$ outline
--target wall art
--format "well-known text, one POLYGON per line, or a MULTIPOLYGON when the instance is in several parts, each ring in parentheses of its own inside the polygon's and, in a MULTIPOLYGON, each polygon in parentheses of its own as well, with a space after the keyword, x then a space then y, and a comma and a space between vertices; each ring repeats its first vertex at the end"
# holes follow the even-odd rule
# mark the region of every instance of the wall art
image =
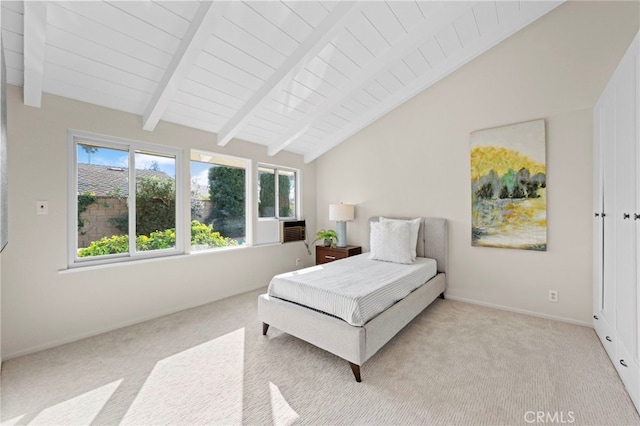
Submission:
POLYGON ((546 179, 546 150, 545 121, 540 119, 527 122, 489 129, 475 131, 470 135, 471 155, 472 223, 472 245, 477 246, 546 251, 547 244, 546 179))

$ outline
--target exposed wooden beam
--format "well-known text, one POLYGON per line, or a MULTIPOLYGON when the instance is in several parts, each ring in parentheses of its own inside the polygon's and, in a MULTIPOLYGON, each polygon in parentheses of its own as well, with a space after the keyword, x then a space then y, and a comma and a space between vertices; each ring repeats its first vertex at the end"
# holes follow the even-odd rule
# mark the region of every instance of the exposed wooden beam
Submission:
POLYGON ((153 131, 186 77, 186 76, 204 47, 209 37, 218 26, 230 2, 218 2, 206 1, 201 3, 196 14, 178 48, 173 58, 143 115, 143 130, 153 131))
POLYGON ((46 33, 47 9, 47 5, 45 1, 24 1, 24 8, 24 79, 23 90, 24 104, 33 107, 41 107, 41 103, 43 87, 46 33))
POLYGON ((227 123, 218 134, 218 145, 223 146, 227 144, 269 99, 308 61, 317 55, 335 36, 351 18, 352 14, 359 10, 356 6, 357 2, 345 1, 338 4, 299 46, 285 61, 282 65, 248 101, 227 123))
POLYGON ((461 49, 440 66, 422 76, 392 95, 388 100, 369 110, 344 129, 333 135, 318 149, 304 155, 304 163, 310 163, 357 132, 413 97, 417 95, 446 76, 515 33, 562 4, 565 0, 557 0, 548 2, 528 2, 527 6, 531 9, 527 14, 519 16, 507 25, 500 25, 493 31, 485 35, 472 50, 461 49))
POLYGON ((423 24, 413 32, 407 33, 378 55, 374 61, 354 74, 351 79, 338 88, 325 100, 314 109, 311 113, 307 114, 287 132, 284 136, 269 144, 268 155, 273 156, 288 146, 308 130, 319 120, 349 98, 364 85, 388 69, 389 65, 398 62, 402 57, 416 49, 427 40, 452 22, 456 18, 470 9, 469 2, 452 2, 442 5, 438 13, 433 15, 423 24))

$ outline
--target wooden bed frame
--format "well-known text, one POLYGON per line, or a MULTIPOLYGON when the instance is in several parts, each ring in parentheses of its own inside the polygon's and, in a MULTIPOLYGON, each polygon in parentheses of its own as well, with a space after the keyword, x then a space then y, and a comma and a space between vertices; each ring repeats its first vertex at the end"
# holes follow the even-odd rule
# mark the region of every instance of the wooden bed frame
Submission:
MULTIPOLYGON (((446 278, 448 243, 447 220, 438 218, 423 218, 420 225, 417 247, 417 256, 436 259, 438 274, 407 296, 362 326, 353 326, 342 320, 305 307, 297 304, 263 294, 258 297, 258 319, 263 322, 263 335, 266 335, 270 325, 334 354, 348 361, 357 382, 361 382, 360 367, 414 318, 439 296, 443 298, 446 285, 446 278)), ((379 217, 373 217, 370 222, 377 221, 379 217)))

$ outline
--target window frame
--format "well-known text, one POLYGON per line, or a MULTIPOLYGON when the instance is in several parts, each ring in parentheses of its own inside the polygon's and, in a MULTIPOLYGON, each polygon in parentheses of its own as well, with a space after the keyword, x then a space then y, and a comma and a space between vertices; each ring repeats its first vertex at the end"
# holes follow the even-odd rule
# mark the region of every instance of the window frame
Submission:
POLYGON ((183 169, 184 153, 182 149, 128 139, 74 130, 68 130, 68 153, 67 158, 71 167, 68 176, 68 267, 72 268, 96 265, 119 263, 129 261, 171 256, 185 253, 185 239, 190 233, 185 233, 184 206, 184 185, 185 177, 183 169), (78 221, 77 217, 78 199, 78 159, 77 154, 78 144, 84 142, 94 143, 107 148, 126 150, 128 154, 129 192, 127 199, 129 219, 130 227, 128 231, 129 239, 129 252, 125 253, 83 258, 78 257, 78 221), (176 221, 175 225, 176 243, 174 248, 148 251, 137 251, 136 246, 135 232, 136 214, 136 178, 135 157, 136 151, 175 157, 175 209, 176 221))
MULTIPOLYGON (((159 144, 72 129, 67 129, 67 159, 68 163, 67 202, 68 211, 67 218, 67 269, 73 269, 93 266, 122 264, 131 261, 148 260, 178 255, 198 254, 246 248, 258 245, 255 240, 257 221, 272 221, 276 223, 288 220, 297 220, 301 217, 302 207, 302 174, 300 169, 261 162, 247 158, 224 154, 197 148, 180 148, 159 144), (91 257, 78 258, 78 220, 77 216, 78 200, 78 145, 84 142, 113 149, 126 150, 128 155, 129 191, 128 202, 129 212, 129 223, 136 224, 136 179, 135 156, 137 152, 175 157, 176 243, 175 248, 149 251, 136 251, 135 238, 129 238, 129 252, 125 253, 91 257), (239 246, 214 248, 203 250, 191 251, 191 220, 191 169, 192 153, 240 162, 245 166, 245 244, 239 246), (259 197, 258 171, 260 167, 272 168, 276 176, 276 216, 260 218, 258 209, 259 197), (295 203, 293 215, 288 217, 280 217, 278 200, 280 171, 294 172, 295 176, 295 203)), ((129 229, 129 234, 135 233, 135 225, 129 229)))
POLYGON ((253 161, 247 158, 224 154, 195 148, 191 148, 187 159, 188 163, 189 177, 188 181, 189 187, 188 195, 189 199, 189 219, 185 225, 189 228, 192 219, 190 210, 191 196, 190 186, 191 180, 191 162, 194 161, 202 163, 208 163, 212 165, 230 166, 220 163, 198 160, 193 160, 192 156, 195 154, 218 159, 227 160, 231 162, 239 162, 244 164, 245 176, 245 242, 243 245, 226 247, 219 247, 200 250, 192 250, 190 238, 186 248, 187 252, 196 254, 216 252, 228 250, 235 250, 253 246, 253 222, 251 219, 253 216, 253 194, 252 190, 253 172, 253 161))
POLYGON ((283 221, 298 220, 300 217, 301 208, 300 197, 300 191, 301 173, 299 169, 271 164, 262 162, 258 162, 256 172, 256 198, 255 208, 258 221, 267 221, 272 220, 283 221), (274 173, 275 197, 274 216, 270 216, 260 217, 259 207, 260 199, 259 189, 260 185, 259 179, 260 173, 260 168, 266 168, 273 169, 274 173), (294 172, 295 178, 295 203, 292 216, 282 217, 279 214, 280 209, 279 202, 279 182, 280 176, 279 172, 281 171, 294 172))

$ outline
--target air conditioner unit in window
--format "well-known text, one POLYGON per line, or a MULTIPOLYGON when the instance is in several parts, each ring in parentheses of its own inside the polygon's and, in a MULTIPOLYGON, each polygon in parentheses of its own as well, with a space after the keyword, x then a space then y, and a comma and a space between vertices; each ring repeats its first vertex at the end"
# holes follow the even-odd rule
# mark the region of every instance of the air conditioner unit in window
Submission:
POLYGON ((306 238, 306 223, 304 219, 300 221, 280 221, 280 242, 283 243, 297 241, 304 241, 306 238))

